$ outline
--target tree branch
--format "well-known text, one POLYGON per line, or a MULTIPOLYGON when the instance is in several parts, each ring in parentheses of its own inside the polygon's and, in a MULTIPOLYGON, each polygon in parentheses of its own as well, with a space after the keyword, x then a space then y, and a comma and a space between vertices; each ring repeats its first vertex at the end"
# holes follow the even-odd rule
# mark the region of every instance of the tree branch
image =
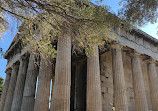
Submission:
POLYGON ((10 14, 21 18, 26 20, 30 20, 29 19, 24 17, 25 16, 19 15, 16 13, 10 11, 0 6, 0 9, 4 10, 5 12, 10 13, 10 14))

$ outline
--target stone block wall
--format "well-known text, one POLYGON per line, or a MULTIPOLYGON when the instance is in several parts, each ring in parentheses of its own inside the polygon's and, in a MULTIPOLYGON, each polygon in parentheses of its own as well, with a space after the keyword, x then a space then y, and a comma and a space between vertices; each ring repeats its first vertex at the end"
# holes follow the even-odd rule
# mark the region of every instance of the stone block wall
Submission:
POLYGON ((100 63, 101 73, 100 71, 101 77, 101 82, 102 98, 102 103, 103 111, 111 111, 113 106, 113 81, 112 66, 112 58, 110 50, 109 52, 107 52, 101 55, 100 58, 100 63))
POLYGON ((124 71, 125 79, 126 87, 126 91, 128 106, 128 110, 131 111, 135 111, 134 97, 133 82, 132 73, 131 64, 131 60, 130 56, 129 56, 124 52, 122 53, 123 59, 123 63, 124 71))

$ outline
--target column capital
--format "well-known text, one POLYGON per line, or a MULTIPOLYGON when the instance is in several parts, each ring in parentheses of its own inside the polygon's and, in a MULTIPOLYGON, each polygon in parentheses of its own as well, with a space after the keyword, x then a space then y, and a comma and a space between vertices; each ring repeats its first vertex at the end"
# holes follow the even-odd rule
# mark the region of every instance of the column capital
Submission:
POLYGON ((5 73, 10 75, 11 71, 12 73, 12 68, 9 68, 5 70, 5 73))
POLYGON ((29 56, 29 55, 27 52, 26 54, 22 55, 19 61, 22 62, 20 61, 27 60, 29 56))
POLYGON ((14 63, 11 67, 11 69, 15 69, 19 68, 19 63, 15 62, 17 63, 14 63))
POLYGON ((117 43, 113 44, 110 45, 112 49, 122 49, 123 46, 117 43))
POLYGON ((141 55, 142 54, 134 50, 130 51, 130 54, 128 54, 132 57, 140 57, 141 55))
POLYGON ((153 64, 152 63, 156 64, 156 60, 155 60, 151 57, 145 60, 144 61, 149 64, 153 64))

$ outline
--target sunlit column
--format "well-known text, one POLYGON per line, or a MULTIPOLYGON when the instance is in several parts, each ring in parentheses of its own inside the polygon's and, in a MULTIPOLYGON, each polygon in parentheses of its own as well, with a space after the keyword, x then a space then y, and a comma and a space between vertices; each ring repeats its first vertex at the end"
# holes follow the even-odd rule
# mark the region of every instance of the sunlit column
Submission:
POLYGON ((116 111, 128 111, 127 100, 126 91, 125 82, 124 71, 123 66, 122 55, 121 46, 119 44, 115 44, 113 45, 112 46, 112 56, 113 68, 113 72, 114 88, 114 106, 116 111))
POLYGON ((132 54, 132 71, 133 81, 134 93, 134 97, 135 101, 136 111, 148 111, 148 106, 146 97, 144 84, 142 72, 140 60, 139 55, 141 55, 135 52, 132 54))
POLYGON ((95 46, 95 50, 90 52, 89 58, 88 56, 87 59, 87 111, 102 111, 102 103, 101 92, 100 73, 99 58, 98 46, 96 44, 95 46))
POLYGON ((52 105, 53 103, 52 110, 53 111, 70 111, 70 95, 71 77, 71 38, 70 31, 68 30, 62 32, 62 35, 58 36, 57 54, 56 62, 55 75, 55 80, 53 94, 53 100, 52 105))

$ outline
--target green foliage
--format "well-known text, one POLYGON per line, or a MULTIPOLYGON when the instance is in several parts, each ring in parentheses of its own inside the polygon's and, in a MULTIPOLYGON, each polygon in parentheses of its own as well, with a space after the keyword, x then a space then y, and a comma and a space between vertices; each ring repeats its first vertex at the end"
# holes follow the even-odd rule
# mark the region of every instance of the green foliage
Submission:
POLYGON ((120 11, 120 14, 122 17, 123 18, 127 21, 131 23, 133 23, 137 25, 141 26, 148 22, 155 23, 157 22, 158 18, 158 1, 156 0, 122 0, 123 7, 120 11))
MULTIPOLYGON (((120 18, 114 14, 109 12, 108 6, 100 5, 95 5, 90 2, 90 0, 0 0, 0 10, 7 13, 12 15, 14 17, 19 20, 23 23, 19 28, 22 38, 24 48, 27 44, 31 52, 38 53, 42 56, 47 58, 49 57, 54 58, 56 55, 56 46, 55 41, 56 43, 58 37, 62 32, 64 26, 65 29, 70 29, 72 33, 72 38, 73 50, 85 50, 86 55, 88 55, 89 51, 94 50, 94 44, 101 46, 105 45, 105 41, 112 42, 108 37, 112 34, 111 30, 115 27, 121 27, 122 23, 129 27, 134 23, 141 25, 147 22, 156 22, 158 5, 157 0, 123 0, 124 7, 120 11, 120 18)), ((98 4, 104 0, 96 0, 98 4)))
POLYGON ((4 80, 1 76, 0 78, 0 98, 1 98, 3 87, 4 80))
POLYGON ((93 44, 104 45, 106 39, 107 40, 108 40, 109 32, 109 30, 113 28, 113 26, 119 26, 121 21, 116 15, 109 13, 107 8, 104 6, 97 6, 97 7, 93 5, 88 1, 87 1, 83 3, 72 0, 67 3, 64 1, 59 4, 61 5, 58 4, 60 8, 54 8, 56 9, 54 10, 58 12, 57 14, 52 11, 45 11, 42 15, 45 18, 41 18, 41 17, 41 13, 37 14, 36 16, 31 19, 27 20, 25 20, 21 27, 19 29, 22 35, 24 44, 30 45, 29 46, 31 51, 34 52, 40 53, 43 57, 50 57, 50 56, 54 58, 56 54, 56 49, 55 51, 56 46, 52 43, 57 40, 57 36, 61 33, 62 33, 63 27, 71 29, 73 33, 72 43, 75 47, 75 49, 73 50, 80 49, 85 49, 85 54, 86 52, 87 56, 89 51, 94 49, 93 44), (67 12, 63 13, 63 10, 67 12), (62 13, 62 16, 58 13, 62 13), (51 14, 49 13, 52 12, 51 14))
MULTIPOLYGON (((6 30, 7 30, 8 27, 7 24, 8 24, 7 21, 5 18, 4 14, 3 14, 0 12, 0 40, 2 37, 1 37, 1 34, 5 33, 6 30)), ((1 11, 1 10, 0 10, 1 11)))
POLYGON ((4 53, 2 48, 0 48, 0 57, 1 59, 4 53))

